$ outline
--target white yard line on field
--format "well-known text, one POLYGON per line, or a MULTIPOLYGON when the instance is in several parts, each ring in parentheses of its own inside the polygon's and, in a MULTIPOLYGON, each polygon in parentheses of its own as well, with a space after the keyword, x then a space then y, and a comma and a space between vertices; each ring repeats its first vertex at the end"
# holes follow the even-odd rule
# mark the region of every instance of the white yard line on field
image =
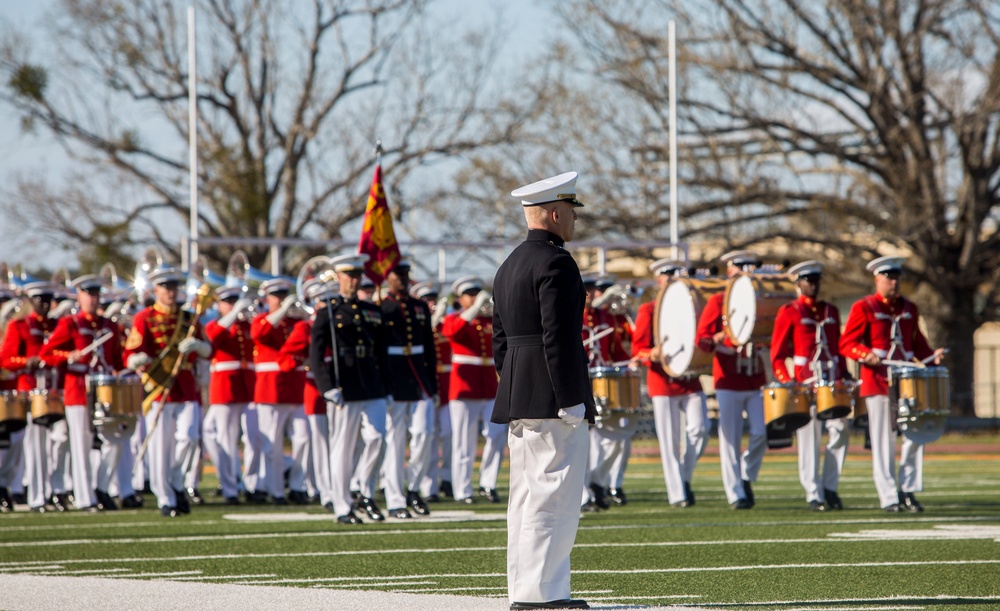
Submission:
MULTIPOLYGON (((876 603, 910 603, 918 601, 925 601, 930 604, 955 601, 959 604, 967 604, 973 602, 985 602, 1000 603, 1000 596, 965 596, 941 594, 932 596, 910 595, 897 595, 889 597, 872 597, 832 599, 802 600, 761 601, 747 602, 698 602, 699 605, 726 607, 749 607, 799 605, 806 605, 805 609, 810 609, 816 606, 821 606, 828 611, 827 605, 849 603, 870 605, 876 603)), ((912 607, 884 607, 879 604, 878 609, 895 608, 914 608, 912 607)))

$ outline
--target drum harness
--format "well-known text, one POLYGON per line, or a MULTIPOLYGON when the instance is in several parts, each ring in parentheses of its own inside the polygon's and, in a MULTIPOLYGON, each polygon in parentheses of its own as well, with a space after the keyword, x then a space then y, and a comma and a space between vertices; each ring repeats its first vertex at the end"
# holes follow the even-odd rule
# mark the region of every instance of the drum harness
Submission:
POLYGON ((825 304, 825 318, 819 320, 803 315, 801 319, 801 324, 815 326, 815 338, 816 350, 809 362, 809 368, 814 376, 804 381, 805 385, 817 382, 829 382, 836 378, 835 370, 837 359, 830 351, 825 329, 826 324, 833 324, 837 321, 829 315, 829 304, 825 304))

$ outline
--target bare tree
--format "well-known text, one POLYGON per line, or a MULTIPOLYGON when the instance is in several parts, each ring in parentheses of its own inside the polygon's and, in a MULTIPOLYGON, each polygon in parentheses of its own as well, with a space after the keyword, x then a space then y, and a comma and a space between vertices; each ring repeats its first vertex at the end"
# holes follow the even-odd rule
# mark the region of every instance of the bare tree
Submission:
MULTIPOLYGON (((469 33, 477 42, 438 36, 423 12, 428 3, 418 0, 317 0, 290 3, 277 0, 198 0, 197 134, 199 142, 200 232, 203 237, 279 237, 344 238, 344 225, 362 214, 372 173, 376 138, 384 141, 383 174, 396 193, 403 212, 422 203, 420 182, 430 182, 427 166, 465 152, 511 140, 523 118, 521 106, 488 86, 487 79, 499 39, 496 32, 469 33)), ((8 33, 0 50, 0 70, 7 85, 0 99, 19 114, 25 127, 54 135, 85 170, 69 185, 55 186, 36 180, 23 180, 15 206, 32 226, 39 226, 65 243, 110 243, 118 256, 137 243, 155 243, 177 260, 190 212, 187 182, 188 88, 186 17, 183 4, 156 0, 60 0, 48 21, 49 31, 35 39, 8 33)), ((253 263, 262 266, 268 251, 249 249, 253 263)), ((217 260, 226 260, 228 249, 202 248, 217 260)))

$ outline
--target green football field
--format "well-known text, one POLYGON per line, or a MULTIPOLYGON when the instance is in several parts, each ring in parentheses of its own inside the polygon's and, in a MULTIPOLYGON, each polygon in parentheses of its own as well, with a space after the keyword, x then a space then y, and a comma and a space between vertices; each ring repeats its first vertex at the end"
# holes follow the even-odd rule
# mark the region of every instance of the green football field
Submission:
MULTIPOLYGON (((586 598, 596 608, 686 605, 719 609, 1000 609, 1000 437, 948 436, 928 447, 925 459, 925 491, 917 496, 927 511, 917 514, 886 514, 877 507, 869 456, 855 436, 840 489, 844 511, 808 512, 798 480, 794 450, 768 454, 755 491, 758 505, 751 511, 732 511, 723 497, 715 439, 698 466, 694 482, 697 505, 683 509, 669 507, 654 441, 637 441, 625 483, 629 504, 583 517, 572 559, 574 597, 586 598)), ((0 573, 100 577, 133 580, 159 580, 466 595, 497 599, 497 609, 506 608, 504 506, 482 502, 469 507, 447 502, 432 505, 431 517, 352 527, 339 525, 317 505, 295 508, 256 506, 223 507, 220 499, 207 493, 208 504, 179 519, 161 519, 149 498, 145 509, 94 514, 17 512, 0 515, 0 573)), ((215 484, 209 471, 202 491, 215 484)))

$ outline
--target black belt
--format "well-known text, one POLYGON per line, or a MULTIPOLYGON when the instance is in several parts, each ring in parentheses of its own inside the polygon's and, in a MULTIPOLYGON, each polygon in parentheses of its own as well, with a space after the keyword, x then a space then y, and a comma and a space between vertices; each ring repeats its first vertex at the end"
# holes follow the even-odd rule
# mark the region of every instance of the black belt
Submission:
POLYGON ((544 346, 543 337, 540 333, 535 335, 529 335, 509 336, 507 339, 507 343, 508 347, 539 346, 544 346))

